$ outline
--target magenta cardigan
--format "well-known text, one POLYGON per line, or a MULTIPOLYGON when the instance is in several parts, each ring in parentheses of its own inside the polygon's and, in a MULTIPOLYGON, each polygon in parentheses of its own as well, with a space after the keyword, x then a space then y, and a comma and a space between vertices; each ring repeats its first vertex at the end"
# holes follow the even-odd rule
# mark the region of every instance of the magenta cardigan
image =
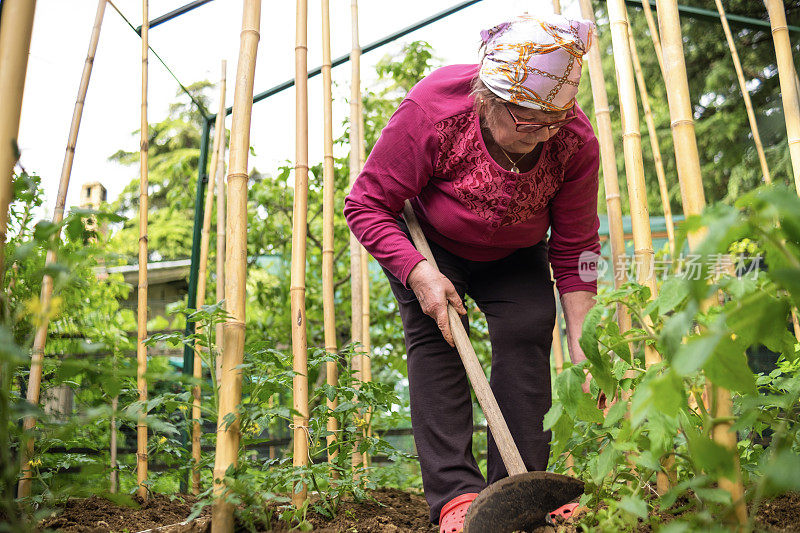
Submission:
POLYGON ((388 122, 345 201, 344 213, 351 231, 376 260, 405 284, 409 273, 423 258, 396 223, 405 200, 410 199, 423 231, 429 239, 462 258, 477 261, 492 261, 506 257, 518 249, 535 245, 546 237, 549 228, 549 257, 558 290, 562 294, 578 290, 596 292, 596 281, 582 281, 577 270, 581 252, 599 252, 597 204, 598 186, 599 146, 589 121, 580 108, 576 109, 578 117, 545 142, 538 161, 530 172, 518 174, 504 170, 489 155, 481 135, 479 121, 470 92, 470 82, 477 73, 478 65, 453 65, 438 69, 418 83, 409 93, 388 122))

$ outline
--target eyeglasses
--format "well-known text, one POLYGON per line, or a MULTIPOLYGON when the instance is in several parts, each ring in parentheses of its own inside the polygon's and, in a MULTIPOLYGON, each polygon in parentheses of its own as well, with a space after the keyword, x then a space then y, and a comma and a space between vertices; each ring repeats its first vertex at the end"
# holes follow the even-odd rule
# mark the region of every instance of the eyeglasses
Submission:
POLYGON ((521 120, 516 117, 508 104, 504 104, 505 107, 515 124, 516 131, 522 133, 534 133, 543 128, 547 128, 551 132, 555 131, 574 120, 576 117, 573 110, 571 115, 561 120, 552 122, 543 123, 521 120))

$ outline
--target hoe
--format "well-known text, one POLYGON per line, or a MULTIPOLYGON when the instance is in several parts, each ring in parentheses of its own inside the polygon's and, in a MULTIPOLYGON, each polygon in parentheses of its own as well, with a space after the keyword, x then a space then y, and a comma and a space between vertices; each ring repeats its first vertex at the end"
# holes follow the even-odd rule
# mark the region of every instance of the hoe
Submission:
MULTIPOLYGON (((584 491, 584 482, 571 477, 549 472, 528 472, 512 437, 457 311, 448 303, 448 317, 455 344, 466 370, 467 374, 494 438, 509 476, 486 487, 471 504, 465 518, 464 533, 511 533, 517 531, 531 532, 547 525, 546 518, 551 511, 569 502, 584 491)), ((426 239, 413 212, 410 202, 406 201, 403 214, 415 246, 432 266, 438 268, 426 239)))

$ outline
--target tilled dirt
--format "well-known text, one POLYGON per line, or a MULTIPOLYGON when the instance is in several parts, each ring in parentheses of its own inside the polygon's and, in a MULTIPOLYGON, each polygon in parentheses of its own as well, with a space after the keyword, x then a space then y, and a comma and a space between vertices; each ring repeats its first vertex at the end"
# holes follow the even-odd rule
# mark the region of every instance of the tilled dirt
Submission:
POLYGON ((795 533, 800 531, 800 493, 787 493, 769 501, 763 503, 759 510, 755 521, 756 528, 778 533, 795 533))
MULTIPOLYGON (((187 495, 173 496, 155 495, 146 502, 139 501, 140 507, 136 509, 117 504, 100 497, 70 500, 61 513, 40 523, 41 528, 72 533, 132 533, 182 522, 188 517, 195 499, 187 495)), ((429 507, 422 496, 395 489, 380 489, 370 493, 374 500, 343 502, 337 517, 332 522, 310 510, 307 518, 314 527, 313 532, 321 533, 435 533, 439 530, 428 521, 429 507)), ((756 530, 777 533, 800 532, 800 493, 788 493, 763 503, 760 507, 755 518, 756 530)), ((162 532, 167 533, 205 533, 210 530, 210 508, 206 508, 200 520, 190 526, 162 532)), ((262 524, 261 532, 288 532, 292 527, 275 519, 272 524, 262 524)), ((558 533, 569 533, 577 530, 572 520, 565 522, 558 520, 556 526, 558 533)), ((639 531, 650 531, 649 527, 643 524, 639 531)), ((236 531, 245 531, 240 525, 236 531)))
MULTIPOLYGON (((196 500, 193 496, 185 495, 168 496, 156 494, 151 496, 146 502, 134 496, 138 508, 121 505, 98 496, 82 499, 69 500, 62 511, 55 516, 45 520, 40 524, 40 528, 71 533, 118 533, 127 532, 131 533, 183 522, 191 513, 191 509, 196 500)), ((211 513, 208 508, 205 513, 211 513)))
MULTIPOLYGON (((173 500, 163 495, 155 495, 143 504, 139 499, 141 507, 137 509, 120 505, 96 496, 86 499, 77 499, 69 501, 61 513, 42 522, 40 528, 73 533, 132 533, 181 522, 190 515, 192 504, 196 501, 192 496, 181 495, 173 500)), ((376 490, 371 493, 373 500, 343 502, 336 519, 332 521, 311 511, 307 517, 314 527, 313 531, 319 533, 357 532, 362 533, 435 533, 439 530, 429 522, 429 508, 423 496, 389 488, 376 490)), ((291 526, 276 519, 270 524, 262 524, 261 532, 285 532, 291 530, 291 526)), ((210 530, 209 523, 204 520, 195 527, 178 529, 163 533, 204 533, 210 530)), ((210 508, 206 508, 202 516, 210 516, 210 508)), ((244 531, 243 527, 237 527, 237 531, 244 531)))

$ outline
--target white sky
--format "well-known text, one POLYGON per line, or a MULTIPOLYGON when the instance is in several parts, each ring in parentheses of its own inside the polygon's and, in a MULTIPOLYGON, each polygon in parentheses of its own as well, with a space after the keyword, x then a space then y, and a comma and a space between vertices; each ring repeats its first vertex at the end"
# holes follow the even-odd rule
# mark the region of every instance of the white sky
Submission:
MULTIPOLYGON (((46 194, 46 211, 38 216, 52 216, 71 118, 97 5, 94 0, 38 0, 35 17, 19 136, 23 167, 42 176, 46 194)), ((79 134, 67 206, 77 205, 81 184, 99 180, 108 190, 108 199, 112 202, 131 179, 138 177, 138 167, 124 167, 107 160, 117 149, 138 150, 138 137, 131 134, 140 127, 141 41, 109 5, 106 11, 79 134)), ((232 80, 235 75, 243 4, 241 0, 216 0, 150 31, 150 44, 185 85, 204 79, 219 80, 220 61, 227 58, 229 87, 225 105, 231 105, 233 99, 232 80)), ((396 42, 362 56, 362 85, 368 86, 375 81, 374 64, 386 54, 397 52, 403 44, 417 39, 430 41, 440 64, 476 62, 479 32, 526 10, 531 13, 552 11, 551 0, 485 0, 413 33, 396 42)), ((262 5, 261 36, 257 58, 255 94, 294 77, 295 1, 265 0, 262 5)), ((257 157, 250 156, 249 165, 263 171, 273 171, 279 163, 294 158, 294 88, 254 105, 251 138, 257 157)), ((360 0, 359 5, 360 43, 367 44, 456 4, 459 0, 360 0)), ((177 84, 151 53, 149 76, 149 122, 154 123, 165 117, 169 103, 176 101, 177 84)), ((322 78, 318 76, 309 80, 309 160, 313 164, 322 160, 322 78)), ((350 52, 350 0, 331 0, 332 57, 350 52)), ((349 110, 344 98, 349 96, 350 63, 334 68, 334 136, 340 135, 349 110)), ((321 64, 321 36, 320 3, 309 1, 308 69, 321 64)), ((116 4, 136 27, 142 22, 140 0, 116 0, 116 4)), ((150 0, 150 20, 185 4, 188 0, 150 0)), ((566 14, 578 16, 577 2, 562 0, 566 14)), ((219 100, 214 96, 209 110, 216 112, 219 100)))

